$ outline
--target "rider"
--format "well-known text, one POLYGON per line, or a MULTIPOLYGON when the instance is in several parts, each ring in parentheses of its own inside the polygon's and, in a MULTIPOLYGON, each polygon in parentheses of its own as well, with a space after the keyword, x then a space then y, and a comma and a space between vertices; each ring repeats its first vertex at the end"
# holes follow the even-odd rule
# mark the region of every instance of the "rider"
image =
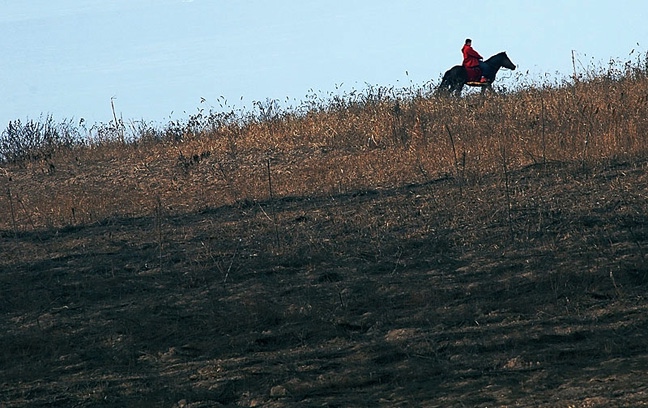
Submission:
POLYGON ((476 51, 472 47, 472 39, 466 39, 463 48, 462 46, 463 60, 463 66, 468 69, 473 69, 477 67, 480 69, 482 74, 480 82, 488 82, 487 75, 489 72, 489 68, 487 64, 482 61, 483 57, 476 51))

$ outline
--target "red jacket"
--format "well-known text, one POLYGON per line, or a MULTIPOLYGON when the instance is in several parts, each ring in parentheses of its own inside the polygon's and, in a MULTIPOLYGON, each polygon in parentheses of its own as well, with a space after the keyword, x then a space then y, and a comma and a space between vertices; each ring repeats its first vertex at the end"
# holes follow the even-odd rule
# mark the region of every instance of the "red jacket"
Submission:
POLYGON ((473 49, 469 44, 465 44, 462 49, 463 57, 464 57, 463 61, 463 65, 467 68, 471 68, 479 66, 479 60, 484 58, 480 54, 473 49))

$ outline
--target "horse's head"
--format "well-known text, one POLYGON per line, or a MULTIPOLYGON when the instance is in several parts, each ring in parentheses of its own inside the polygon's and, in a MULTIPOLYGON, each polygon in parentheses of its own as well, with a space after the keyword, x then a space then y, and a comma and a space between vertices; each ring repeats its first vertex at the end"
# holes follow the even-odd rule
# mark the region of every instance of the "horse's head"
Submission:
POLYGON ((508 69, 513 70, 517 69, 516 68, 516 65, 510 60, 506 53, 507 52, 502 52, 501 55, 502 56, 501 61, 501 66, 508 69))

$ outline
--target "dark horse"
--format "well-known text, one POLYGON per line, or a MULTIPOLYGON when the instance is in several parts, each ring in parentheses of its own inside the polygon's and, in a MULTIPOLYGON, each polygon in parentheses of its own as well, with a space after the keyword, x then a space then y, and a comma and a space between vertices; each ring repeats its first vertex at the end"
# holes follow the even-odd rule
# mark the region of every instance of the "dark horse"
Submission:
POLYGON ((468 82, 468 74, 462 65, 458 65, 453 67, 445 73, 438 89, 442 93, 450 94, 455 93, 458 97, 465 85, 482 87, 482 95, 487 88, 492 90, 492 84, 495 80, 497 72, 503 67, 508 69, 515 70, 516 66, 511 61, 505 52, 501 52, 483 61, 490 67, 490 71, 487 75, 488 82, 483 83, 475 82, 468 82))

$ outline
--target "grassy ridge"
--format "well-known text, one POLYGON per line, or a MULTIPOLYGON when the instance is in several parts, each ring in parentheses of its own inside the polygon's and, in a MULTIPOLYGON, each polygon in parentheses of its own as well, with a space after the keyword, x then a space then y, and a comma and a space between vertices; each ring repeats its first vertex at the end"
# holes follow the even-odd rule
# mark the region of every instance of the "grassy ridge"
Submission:
POLYGON ((562 84, 526 85, 517 90, 483 98, 450 99, 435 97, 428 88, 397 91, 379 88, 321 100, 314 96, 298 109, 280 110, 274 102, 258 103, 255 112, 199 113, 182 123, 170 123, 162 130, 140 123, 117 123, 81 130, 66 122, 58 126, 49 117, 41 124, 14 122, 3 134, 5 163, 0 176, 0 207, 12 210, 0 213, 0 228, 25 230, 45 226, 63 226, 97 221, 116 215, 151 215, 158 203, 171 210, 190 211, 269 197, 308 196, 397 186, 450 176, 464 182, 528 165, 552 162, 578 162, 585 172, 599 160, 620 160, 644 155, 648 147, 645 137, 648 126, 648 76, 644 64, 636 63, 562 84), (32 143, 15 142, 22 137, 32 143))

